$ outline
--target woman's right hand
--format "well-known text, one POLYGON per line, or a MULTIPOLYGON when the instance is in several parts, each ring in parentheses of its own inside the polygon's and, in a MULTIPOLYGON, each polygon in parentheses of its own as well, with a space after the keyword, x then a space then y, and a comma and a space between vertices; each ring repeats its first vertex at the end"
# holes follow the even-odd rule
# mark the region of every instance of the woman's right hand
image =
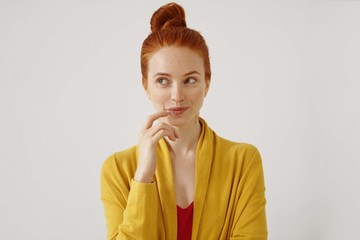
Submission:
POLYGON ((134 178, 135 181, 140 182, 148 183, 152 182, 155 173, 156 167, 156 148, 158 141, 162 138, 166 136, 170 140, 174 141, 178 138, 178 134, 175 127, 163 122, 159 122, 158 124, 154 124, 155 121, 162 117, 167 117, 170 113, 164 111, 158 112, 148 117, 144 126, 139 135, 139 154, 137 170, 136 170, 134 178))

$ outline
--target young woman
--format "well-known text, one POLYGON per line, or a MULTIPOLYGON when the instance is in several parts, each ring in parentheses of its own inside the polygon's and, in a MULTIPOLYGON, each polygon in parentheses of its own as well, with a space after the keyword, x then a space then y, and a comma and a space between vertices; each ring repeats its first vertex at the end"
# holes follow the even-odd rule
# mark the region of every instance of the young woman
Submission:
POLYGON ((211 76, 208 48, 202 36, 196 31, 186 27, 185 14, 182 7, 174 3, 163 6, 154 13, 151 20, 151 34, 144 40, 141 53, 141 64, 143 85, 148 98, 154 106, 156 113, 148 117, 139 135, 139 143, 135 146, 112 155, 104 162, 101 178, 101 198, 104 205, 108 231, 108 239, 143 239, 150 240, 197 239, 204 240, 227 239, 267 240, 267 230, 265 210, 265 190, 261 158, 257 149, 249 144, 232 142, 218 136, 199 115, 200 110, 209 88, 211 76))

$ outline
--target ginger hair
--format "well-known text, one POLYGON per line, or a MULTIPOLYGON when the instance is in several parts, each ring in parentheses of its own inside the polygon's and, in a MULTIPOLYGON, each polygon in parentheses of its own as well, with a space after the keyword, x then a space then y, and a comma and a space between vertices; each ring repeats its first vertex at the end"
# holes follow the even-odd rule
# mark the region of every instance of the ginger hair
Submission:
POLYGON ((185 47, 195 51, 201 56, 204 62, 205 75, 205 79, 209 84, 211 77, 211 72, 209 54, 208 48, 202 35, 198 31, 188 28, 187 28, 184 9, 179 5, 175 3, 170 3, 161 7, 153 14, 150 22, 151 32, 142 44, 141 53, 141 61, 142 83, 145 89, 147 88, 148 63, 151 56, 159 50, 164 47, 176 46, 177 47, 185 47))

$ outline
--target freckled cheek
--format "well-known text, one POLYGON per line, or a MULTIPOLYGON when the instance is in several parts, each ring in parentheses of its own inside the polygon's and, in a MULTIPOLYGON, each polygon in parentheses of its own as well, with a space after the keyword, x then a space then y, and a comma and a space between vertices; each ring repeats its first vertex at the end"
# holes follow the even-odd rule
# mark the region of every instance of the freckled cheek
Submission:
POLYGON ((204 91, 198 91, 196 95, 192 95, 192 101, 195 108, 199 108, 199 110, 202 106, 204 102, 205 98, 205 96, 204 91))
POLYGON ((201 100, 205 97, 204 92, 202 89, 197 89, 196 91, 192 91, 191 94, 188 95, 188 97, 195 101, 203 101, 201 100))
POLYGON ((158 93, 153 95, 152 99, 154 104, 157 106, 161 107, 165 105, 171 100, 170 95, 162 92, 163 93, 158 93))

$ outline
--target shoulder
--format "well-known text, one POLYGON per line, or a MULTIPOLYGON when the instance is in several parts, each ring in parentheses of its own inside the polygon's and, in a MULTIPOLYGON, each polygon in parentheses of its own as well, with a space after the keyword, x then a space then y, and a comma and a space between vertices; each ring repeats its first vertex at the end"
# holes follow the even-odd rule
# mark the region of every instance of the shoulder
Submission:
POLYGON ((102 167, 102 175, 103 177, 107 175, 115 176, 119 175, 123 178, 127 178, 132 179, 133 175, 136 170, 138 151, 138 146, 136 145, 118 152, 116 152, 112 154, 108 157, 105 160, 102 167))
POLYGON ((215 166, 222 172, 218 174, 223 176, 224 172, 232 179, 239 177, 238 179, 249 178, 257 178, 262 175, 262 160, 261 156, 257 147, 252 144, 248 143, 235 142, 219 137, 219 146, 222 146, 216 148, 221 150, 216 159, 215 157, 215 166))
POLYGON ((243 142, 237 142, 226 139, 219 136, 217 136, 217 142, 219 146, 225 150, 229 151, 230 153, 234 153, 234 152, 243 154, 252 155, 258 151, 257 147, 252 144, 243 142))
POLYGON ((215 148, 217 152, 221 152, 221 155, 235 155, 233 154, 240 155, 249 156, 258 153, 258 148, 253 145, 249 143, 239 142, 232 141, 224 138, 218 135, 214 130, 209 127, 207 123, 204 119, 200 119, 201 122, 205 129, 207 130, 205 134, 212 147, 216 147, 215 148))
POLYGON ((252 144, 248 143, 241 142, 237 142, 226 139, 219 136, 217 136, 217 148, 229 161, 239 161, 243 164, 247 164, 252 161, 260 162, 261 164, 261 157, 258 148, 252 144))
POLYGON ((242 167, 244 163, 251 161, 252 159, 261 160, 259 152, 256 146, 252 144, 248 143, 231 141, 220 136, 213 130, 209 127, 207 123, 204 119, 199 119, 204 127, 205 131, 205 139, 207 139, 207 142, 215 152, 217 157, 215 159, 224 163, 232 163, 238 165, 239 163, 242 167))

